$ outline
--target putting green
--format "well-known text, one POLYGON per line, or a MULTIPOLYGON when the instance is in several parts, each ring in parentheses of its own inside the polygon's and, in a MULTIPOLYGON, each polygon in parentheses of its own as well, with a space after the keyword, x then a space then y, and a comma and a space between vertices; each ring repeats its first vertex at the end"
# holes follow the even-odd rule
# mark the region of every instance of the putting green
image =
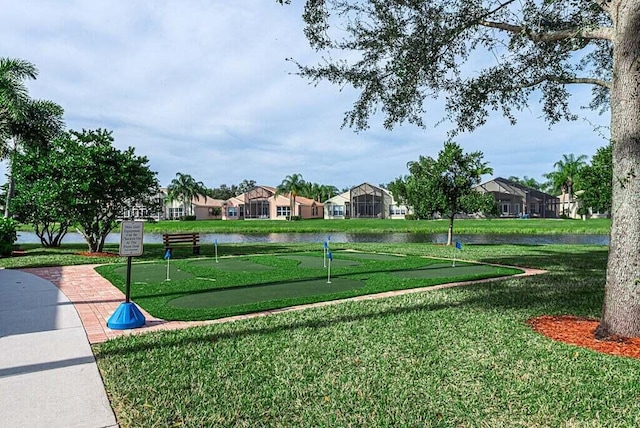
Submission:
POLYGON ((491 274, 496 272, 496 268, 492 266, 469 264, 459 264, 458 262, 454 268, 451 263, 437 263, 425 267, 408 270, 396 271, 392 272, 393 275, 405 278, 452 278, 469 275, 483 274, 491 274))
MULTIPOLYGON (((281 256, 281 258, 290 259, 295 260, 299 262, 298 267, 301 268, 313 268, 324 269, 324 262, 322 257, 318 257, 301 255, 289 255, 285 256, 281 256)), ((335 268, 353 266, 359 266, 362 264, 360 262, 333 257, 333 259, 331 262, 331 267, 335 268)), ((327 259, 325 263, 330 263, 327 259)))
POLYGON ((403 259, 405 257, 386 254, 367 253, 351 252, 340 252, 332 254, 340 256, 343 255, 347 257, 370 260, 383 260, 383 261, 403 259))
POLYGON ((253 262, 252 260, 235 258, 223 258, 218 260, 217 264, 214 259, 209 259, 199 260, 191 262, 191 266, 196 266, 220 269, 221 270, 233 272, 252 272, 265 271, 275 269, 272 267, 263 265, 253 262))
POLYGON ((228 288, 200 293, 192 294, 174 299, 168 302, 168 305, 179 308, 212 308, 251 304, 265 301, 321 295, 356 289, 364 284, 360 281, 342 278, 332 278, 330 285, 325 278, 303 281, 254 285, 228 288))
MULTIPOLYGON (((133 283, 146 284, 163 282, 167 277, 167 271, 166 264, 162 263, 153 263, 151 264, 133 264, 131 270, 131 282, 133 283)), ((191 278, 195 276, 190 273, 180 270, 174 265, 170 263, 169 276, 170 280, 178 280, 191 278)), ((114 272, 126 279, 126 266, 115 268, 114 272)))

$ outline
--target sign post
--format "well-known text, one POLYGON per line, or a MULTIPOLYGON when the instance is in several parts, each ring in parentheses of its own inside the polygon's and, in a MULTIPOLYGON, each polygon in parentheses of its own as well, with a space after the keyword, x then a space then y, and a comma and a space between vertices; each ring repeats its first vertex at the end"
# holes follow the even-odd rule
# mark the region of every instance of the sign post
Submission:
POLYGON ((107 326, 112 329, 120 330, 140 327, 145 324, 145 320, 144 316, 134 303, 130 303, 130 294, 131 272, 132 257, 143 255, 143 233, 144 223, 140 221, 123 221, 121 224, 121 235, 119 251, 120 256, 127 257, 127 264, 125 290, 125 302, 120 304, 116 311, 112 314, 107 323, 107 326))

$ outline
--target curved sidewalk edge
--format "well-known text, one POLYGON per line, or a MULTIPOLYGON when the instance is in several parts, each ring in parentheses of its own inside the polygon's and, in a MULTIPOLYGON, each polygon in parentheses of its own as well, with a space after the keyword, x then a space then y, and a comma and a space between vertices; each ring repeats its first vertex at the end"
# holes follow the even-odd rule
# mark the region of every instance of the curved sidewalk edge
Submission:
MULTIPOLYGON (((77 265, 72 266, 22 269, 23 271, 32 273, 50 281, 60 289, 74 305, 81 319, 90 343, 96 344, 121 335, 138 334, 161 330, 171 330, 240 320, 264 316, 273 314, 338 304, 343 302, 369 300, 475 284, 504 280, 505 277, 492 278, 475 281, 458 282, 426 287, 399 290, 359 296, 345 299, 328 301, 265 311, 207 321, 168 321, 156 318, 140 308, 146 320, 146 324, 139 328, 128 330, 113 330, 107 327, 107 320, 125 298, 123 293, 95 271, 96 265, 77 265)), ((512 278, 542 274, 547 271, 517 267, 525 272, 506 278, 512 278)))
POLYGON ((110 404, 81 320, 72 303, 54 284, 38 276, 16 270, 0 269, 0 413, 2 417, 2 426, 13 427, 118 427, 115 416, 110 404))

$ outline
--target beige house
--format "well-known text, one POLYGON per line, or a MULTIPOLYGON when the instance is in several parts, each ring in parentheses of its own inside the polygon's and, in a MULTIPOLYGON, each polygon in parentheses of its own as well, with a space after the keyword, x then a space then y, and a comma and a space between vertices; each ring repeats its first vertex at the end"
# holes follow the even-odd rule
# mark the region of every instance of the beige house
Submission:
POLYGON ((299 196, 296 197, 292 213, 291 208, 290 194, 277 194, 276 188, 268 186, 257 186, 247 192, 229 199, 223 203, 223 210, 222 219, 228 220, 247 219, 264 219, 285 220, 293 216, 298 216, 303 219, 323 218, 323 204, 311 199, 299 196))
POLYGON ((328 219, 361 218, 379 218, 404 219, 407 214, 411 214, 410 208, 395 201, 391 192, 386 189, 381 188, 368 183, 362 183, 361 185, 355 186, 348 191, 327 200, 324 204, 324 216, 328 219))
POLYGON ((197 220, 222 219, 222 210, 224 201, 219 199, 215 199, 201 195, 197 198, 192 198, 191 202, 185 203, 176 200, 170 201, 167 200, 167 188, 161 188, 158 196, 162 203, 163 211, 156 216, 156 220, 167 219, 179 219, 185 216, 195 216, 197 220))

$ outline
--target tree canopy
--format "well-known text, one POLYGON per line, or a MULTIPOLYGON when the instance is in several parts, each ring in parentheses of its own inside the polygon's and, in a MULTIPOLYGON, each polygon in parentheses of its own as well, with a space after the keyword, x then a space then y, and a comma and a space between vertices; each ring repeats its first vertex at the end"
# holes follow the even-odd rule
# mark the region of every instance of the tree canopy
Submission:
POLYGON ((291 221, 295 215, 296 216, 295 210, 295 206, 296 198, 300 192, 302 192, 305 187, 305 182, 301 174, 296 173, 288 175, 282 180, 281 184, 277 186, 276 194, 289 194, 291 215, 290 217, 291 221))
POLYGON ((11 199, 14 192, 14 185, 12 161, 13 156, 22 148, 30 145, 44 147, 64 129, 63 108, 53 102, 45 100, 35 100, 30 98, 25 83, 25 79, 35 79, 38 73, 34 65, 25 60, 6 58, 0 58, 0 159, 9 159, 8 166, 9 185, 6 195, 4 218, 8 217, 10 213, 11 199))
POLYGON ((168 193, 166 202, 175 201, 181 202, 185 210, 184 215, 189 215, 193 214, 192 199, 199 200, 202 196, 206 203, 207 197, 211 195, 211 191, 200 181, 196 181, 191 175, 178 172, 167 188, 168 193), (187 212, 187 205, 189 208, 189 212, 187 212))
POLYGON ((425 100, 446 92, 445 116, 455 124, 455 131, 469 131, 485 123, 491 111, 500 110, 512 123, 516 120, 514 112, 523 109, 534 95, 540 95, 545 117, 552 122, 577 118, 569 109, 567 84, 586 83, 594 85, 593 107, 607 108, 612 75, 611 20, 608 13, 610 1, 512 1, 451 0, 429 1, 372 0, 365 2, 353 0, 307 0, 304 15, 305 33, 312 47, 327 53, 317 66, 298 64, 300 74, 315 81, 326 80, 341 86, 350 85, 361 93, 346 116, 344 124, 359 129, 368 128, 370 117, 380 111, 384 114, 383 124, 388 128, 405 121, 423 126, 425 117, 441 113, 425 111, 425 100), (493 64, 469 74, 466 64, 473 63, 487 53, 496 60, 493 64))
POLYGON ((581 168, 578 174, 576 187, 583 192, 579 197, 582 206, 586 208, 591 208, 594 212, 605 213, 611 211, 612 201, 612 182, 613 176, 612 153, 612 144, 599 148, 592 158, 591 163, 581 168))
POLYGON ((107 235, 116 227, 118 217, 126 210, 138 205, 143 205, 157 196, 159 190, 156 173, 150 170, 147 157, 135 155, 134 147, 121 151, 113 146, 112 132, 102 129, 95 130, 71 131, 63 137, 60 143, 63 148, 61 152, 67 158, 68 166, 76 180, 73 210, 73 217, 91 252, 102 252, 107 235))
POLYGON ((563 154, 563 158, 554 164, 555 169, 556 170, 544 175, 549 181, 549 186, 556 195, 563 193, 567 193, 571 199, 574 193, 574 184, 581 170, 586 164, 587 155, 580 155, 576 157, 573 153, 569 154, 563 154))
POLYGON ((439 153, 437 160, 429 157, 420 156, 418 161, 408 163, 409 175, 403 178, 399 178, 389 184, 389 188, 398 199, 412 206, 415 215, 419 218, 430 218, 437 213, 449 219, 449 226, 447 244, 451 246, 453 237, 453 225, 456 214, 465 213, 473 213, 481 211, 494 213, 496 204, 491 194, 482 194, 474 190, 474 186, 480 183, 483 174, 491 174, 492 170, 483 159, 483 154, 479 152, 465 153, 457 143, 447 142, 439 153))
POLYGON ((49 147, 45 149, 38 147, 26 147, 24 151, 14 155, 13 160, 15 186, 17 190, 15 197, 11 199, 11 211, 23 223, 32 225, 43 246, 48 247, 59 247, 68 230, 74 223, 74 210, 76 194, 81 191, 75 169, 72 167, 74 159, 66 154, 66 138, 57 138, 52 140, 49 147))

